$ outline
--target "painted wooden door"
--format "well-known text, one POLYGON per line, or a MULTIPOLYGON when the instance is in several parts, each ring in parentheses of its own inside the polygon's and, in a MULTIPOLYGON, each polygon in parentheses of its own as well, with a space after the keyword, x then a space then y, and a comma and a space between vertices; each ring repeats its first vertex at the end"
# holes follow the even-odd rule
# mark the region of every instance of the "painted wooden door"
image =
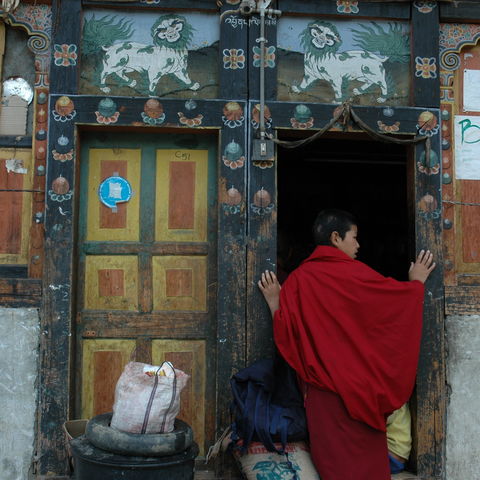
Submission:
POLYGON ((206 441, 211 442, 214 428, 215 390, 215 350, 216 231, 216 138, 208 135, 89 134, 82 141, 78 255, 77 350, 79 395, 77 413, 86 418, 112 410, 115 386, 125 364, 131 359, 157 365, 166 359, 190 375, 191 379, 182 393, 180 418, 192 425, 196 440, 203 450, 206 441), (124 179, 131 187, 131 198, 128 202, 115 203, 123 194, 118 191, 124 179), (113 209, 101 202, 101 190, 108 205, 112 203, 113 209), (98 187, 108 178, 107 189, 98 187))

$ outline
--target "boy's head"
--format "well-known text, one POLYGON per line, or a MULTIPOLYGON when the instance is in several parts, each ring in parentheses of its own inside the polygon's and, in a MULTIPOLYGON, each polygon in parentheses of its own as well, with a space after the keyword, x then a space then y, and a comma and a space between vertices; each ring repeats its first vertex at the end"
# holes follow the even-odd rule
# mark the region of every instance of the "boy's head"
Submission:
POLYGON ((357 223, 353 215, 345 211, 336 209, 324 209, 317 216, 313 226, 313 230, 314 240, 316 245, 325 245, 337 247, 352 258, 355 258, 359 247, 357 239, 357 223))

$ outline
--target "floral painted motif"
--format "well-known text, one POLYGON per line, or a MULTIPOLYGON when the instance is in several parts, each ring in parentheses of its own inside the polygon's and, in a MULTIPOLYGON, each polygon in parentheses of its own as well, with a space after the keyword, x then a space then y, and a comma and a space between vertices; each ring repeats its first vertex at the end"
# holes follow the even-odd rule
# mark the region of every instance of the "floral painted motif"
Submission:
POLYGON ((97 122, 103 124, 108 125, 117 122, 119 117, 120 113, 115 102, 110 98, 103 98, 99 103, 97 109, 95 112, 97 122))
POLYGON ((242 148, 239 144, 232 140, 225 148, 222 158, 223 163, 228 167, 233 170, 244 167, 245 159, 242 148))
POLYGON ((436 6, 436 2, 434 1, 415 1, 414 0, 413 5, 419 12, 426 14, 426 13, 430 13, 436 6))
POLYGON ((311 112, 310 108, 305 105, 301 104, 296 106, 294 112, 293 116, 290 120, 292 127, 298 129, 307 129, 313 127, 314 123, 314 119, 311 112))
POLYGON ((52 152, 53 159, 62 162, 73 160, 74 156, 74 154, 73 149, 72 149, 65 153, 61 153, 54 149, 52 152))
POLYGON ((63 122, 64 123, 71 120, 75 117, 76 113, 74 102, 67 96, 61 96, 55 103, 54 109, 52 112, 53 117, 57 121, 63 122))
POLYGON ((242 156, 235 160, 232 160, 225 156, 222 156, 222 160, 224 164, 233 170, 236 170, 237 168, 241 168, 244 166, 245 158, 246 157, 242 156))
POLYGON ((388 125, 383 122, 379 120, 377 123, 379 130, 388 133, 397 132, 399 131, 400 123, 401 122, 397 121, 393 124, 392 125, 388 125))
POLYGON ((358 2, 359 1, 351 0, 337 0, 336 5, 337 3, 337 11, 340 13, 350 13, 354 14, 359 13, 358 2))
POLYGON ((222 122, 223 120, 224 125, 230 128, 234 128, 240 126, 244 123, 244 117, 243 110, 239 103, 231 101, 225 104, 223 111, 222 122))
POLYGON ((253 165, 263 170, 265 169, 272 168, 274 164, 274 161, 268 160, 261 160, 259 161, 253 161, 253 165))
POLYGON ((428 111, 423 111, 419 116, 417 122, 418 122, 416 126, 420 135, 424 135, 430 137, 438 133, 439 129, 440 129, 440 125, 436 116, 432 112, 428 111))
POLYGON ((307 121, 303 122, 298 121, 296 118, 291 118, 290 121, 293 128, 298 129, 307 129, 313 127, 314 123, 314 121, 313 117, 310 117, 307 121))
POLYGON ((70 185, 68 180, 61 176, 57 178, 52 182, 51 188, 48 192, 49 196, 52 201, 62 202, 68 200, 70 200, 73 195, 73 191, 70 189, 70 185))
POLYGON ((427 220, 436 219, 440 218, 441 212, 438 206, 438 201, 430 194, 428 193, 422 197, 418 203, 418 210, 420 215, 427 220))
POLYGON ((269 192, 262 187, 259 191, 256 192, 253 198, 253 202, 250 206, 253 212, 258 215, 263 215, 271 213, 274 208, 274 204, 271 201, 271 196, 269 192))
POLYGON ((421 77, 425 79, 432 79, 437 77, 437 68, 436 61, 435 57, 415 57, 416 67, 416 74, 415 72, 416 77, 421 77))
POLYGON ((56 66, 62 66, 67 67, 76 65, 77 55, 77 46, 74 44, 54 44, 54 62, 56 66))
POLYGON ((232 214, 232 215, 240 213, 242 209, 242 196, 240 192, 233 186, 226 192, 225 201, 222 205, 225 214, 232 214))
POLYGON ((418 170, 422 173, 428 175, 434 175, 438 174, 440 170, 440 166, 438 156, 434 150, 430 150, 429 160, 427 161, 426 151, 422 152, 417 163, 418 170))
POLYGON ((187 118, 182 111, 177 113, 180 123, 189 127, 196 127, 202 124, 203 115, 199 114, 195 117, 191 118, 187 118))
MULTIPOLYGON (((275 68, 275 60, 276 56, 275 54, 276 48, 273 46, 269 46, 268 48, 264 47, 264 66, 267 68, 275 68)), ((253 67, 260 67, 260 61, 261 51, 260 47, 254 46, 253 49, 253 67)))
POLYGON ((246 57, 243 49, 223 49, 223 61, 225 69, 230 69, 234 70, 239 69, 243 69, 245 66, 246 57))
MULTIPOLYGON (((251 117, 251 123, 254 128, 257 129, 259 128, 260 118, 260 104, 256 104, 252 110, 251 117)), ((269 107, 265 104, 264 111, 265 126, 267 129, 271 128, 272 122, 273 121, 269 107)))
POLYGON ((96 117, 97 122, 103 124, 107 125, 112 124, 117 122, 120 114, 120 112, 116 111, 113 115, 109 116, 105 116, 100 113, 99 111, 95 111, 96 117))
POLYGON ((163 123, 167 115, 164 113, 163 106, 158 100, 151 98, 145 103, 143 112, 141 112, 141 116, 144 123, 150 125, 159 125, 163 123))

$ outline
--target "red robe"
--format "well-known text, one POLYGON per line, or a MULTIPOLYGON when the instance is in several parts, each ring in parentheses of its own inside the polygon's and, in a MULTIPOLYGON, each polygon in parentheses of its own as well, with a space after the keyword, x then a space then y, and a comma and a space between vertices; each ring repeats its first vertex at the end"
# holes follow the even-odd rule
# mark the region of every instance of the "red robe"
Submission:
POLYGON ((353 259, 335 247, 319 246, 308 259, 288 277, 280 292, 280 308, 274 315, 274 334, 276 345, 285 359, 297 372, 301 379, 319 389, 336 393, 341 397, 350 416, 378 430, 385 431, 387 415, 403 405, 411 395, 415 380, 421 338, 424 285, 418 281, 401 282, 384 277, 361 262, 353 259))

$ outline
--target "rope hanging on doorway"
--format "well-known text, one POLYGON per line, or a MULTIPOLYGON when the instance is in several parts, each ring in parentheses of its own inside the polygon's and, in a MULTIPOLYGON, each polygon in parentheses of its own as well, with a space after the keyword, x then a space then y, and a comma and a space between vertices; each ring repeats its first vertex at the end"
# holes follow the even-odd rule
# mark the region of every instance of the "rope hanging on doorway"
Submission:
POLYGON ((285 148, 295 148, 306 145, 317 139, 331 128, 337 123, 341 123, 345 127, 350 119, 363 131, 376 140, 389 143, 404 144, 414 144, 426 141, 426 158, 429 158, 430 150, 430 138, 422 135, 418 135, 410 139, 399 139, 389 135, 379 133, 366 124, 363 120, 361 120, 351 106, 350 102, 344 102, 340 107, 335 110, 333 118, 321 129, 308 138, 295 141, 285 141, 274 138, 272 134, 268 134, 268 137, 275 143, 285 148))

